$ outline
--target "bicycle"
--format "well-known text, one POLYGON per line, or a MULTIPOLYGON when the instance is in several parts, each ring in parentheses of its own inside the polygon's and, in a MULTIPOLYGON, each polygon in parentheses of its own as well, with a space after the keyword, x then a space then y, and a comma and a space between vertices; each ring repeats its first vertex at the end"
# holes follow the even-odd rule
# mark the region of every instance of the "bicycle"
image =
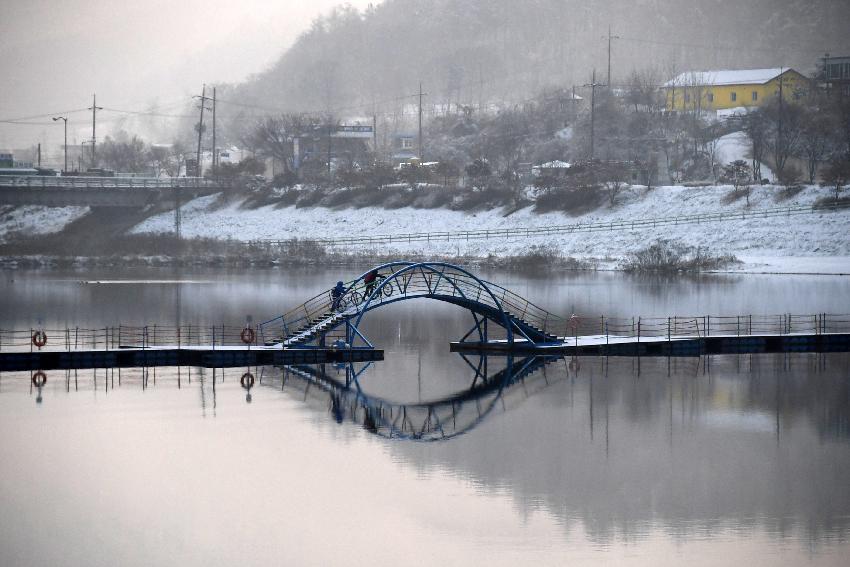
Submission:
MULTIPOLYGON (((386 280, 386 276, 378 276, 378 278, 366 286, 364 293, 364 298, 370 296, 378 284, 378 280, 386 280)), ((393 295, 394 291, 392 285, 388 284, 383 286, 380 292, 377 297, 378 300, 382 296, 387 298, 393 295)))
POLYGON ((364 297, 356 290, 351 290, 335 301, 332 294, 330 295, 331 309, 334 311, 342 313, 352 307, 356 307, 363 301, 364 297))

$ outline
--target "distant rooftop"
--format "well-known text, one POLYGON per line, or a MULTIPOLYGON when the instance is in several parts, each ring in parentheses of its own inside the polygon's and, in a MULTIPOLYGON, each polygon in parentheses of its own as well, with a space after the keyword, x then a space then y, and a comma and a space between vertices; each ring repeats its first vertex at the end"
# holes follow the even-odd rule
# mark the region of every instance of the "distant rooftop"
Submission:
POLYGON ((766 69, 730 70, 696 71, 689 71, 680 74, 673 79, 664 84, 664 87, 689 86, 712 86, 733 85, 764 84, 793 69, 787 68, 770 68, 766 69))
POLYGON ((573 167, 570 163, 558 160, 555 160, 535 166, 535 168, 544 169, 565 169, 573 167))

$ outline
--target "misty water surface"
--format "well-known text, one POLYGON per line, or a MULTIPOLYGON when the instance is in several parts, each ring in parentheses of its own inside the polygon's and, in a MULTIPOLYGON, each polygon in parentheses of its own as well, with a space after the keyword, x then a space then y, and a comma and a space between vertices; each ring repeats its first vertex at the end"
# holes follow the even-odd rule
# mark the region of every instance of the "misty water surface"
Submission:
MULTIPOLYGON (((107 371, 51 372, 38 404, 27 374, 0 375, 0 507, 0 562, 4 565, 76 565, 387 564, 403 557, 406 563, 558 564, 621 561, 636 564, 843 564, 850 519, 850 399, 848 354, 727 356, 673 359, 581 358, 576 364, 556 359, 500 394, 479 400, 489 411, 481 422, 459 423, 460 436, 432 444, 377 437, 356 411, 337 422, 328 392, 278 368, 251 369, 260 378, 248 402, 238 380, 244 369, 180 369, 160 368, 144 377, 141 369, 122 371, 121 380, 107 371)), ((102 271, 96 273, 4 272, 0 289, 2 327, 126 324, 240 324, 250 314, 256 322, 292 306, 356 271, 252 272, 102 271)), ((632 316, 841 312, 850 288, 845 278, 802 276, 711 276, 666 280, 634 278, 611 272, 530 276, 488 272, 489 278, 556 312, 632 316)), ((447 345, 466 331, 472 319, 458 308, 417 299, 370 313, 366 333, 387 357, 362 374, 361 384, 367 395, 409 404, 437 399, 469 389, 475 374, 447 345)), ((505 360, 490 358, 490 375, 504 368, 505 360)))

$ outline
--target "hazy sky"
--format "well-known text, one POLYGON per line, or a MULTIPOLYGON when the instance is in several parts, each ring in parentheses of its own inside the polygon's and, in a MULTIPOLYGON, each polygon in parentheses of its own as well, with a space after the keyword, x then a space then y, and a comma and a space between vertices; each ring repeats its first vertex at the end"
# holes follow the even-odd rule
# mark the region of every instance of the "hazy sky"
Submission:
MULTIPOLYGON (((146 110, 156 100, 161 112, 178 112, 191 94, 198 94, 204 82, 237 81, 263 69, 273 62, 318 15, 343 2, 339 0, 169 0, 136 0, 132 2, 103 0, 2 0, 0 10, 0 120, 90 107, 92 93, 97 93, 98 106, 131 110, 146 110)), ((0 122, 0 148, 27 147, 40 141, 57 141, 62 129, 47 118, 30 119, 45 125, 14 126, 0 122)), ((70 113, 69 143, 91 135, 91 116, 84 113, 70 113)), ((106 130, 118 115, 103 112, 97 116, 106 130)), ((349 4, 362 9, 379 0, 349 0, 349 4)))

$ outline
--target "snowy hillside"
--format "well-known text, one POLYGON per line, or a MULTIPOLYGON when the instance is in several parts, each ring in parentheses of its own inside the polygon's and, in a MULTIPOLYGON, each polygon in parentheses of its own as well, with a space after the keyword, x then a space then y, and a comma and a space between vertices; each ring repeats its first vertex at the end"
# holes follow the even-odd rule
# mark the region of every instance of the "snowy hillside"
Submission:
POLYGON ((17 207, 9 206, 0 206, 0 243, 5 242, 10 236, 15 234, 38 235, 49 234, 61 231, 70 223, 80 218, 89 212, 89 207, 47 207, 34 205, 17 207))
MULTIPOLYGON (((182 228, 184 236, 227 238, 239 240, 341 238, 353 235, 371 235, 434 231, 455 231, 539 227, 577 223, 608 222, 722 212, 749 211, 812 204, 830 194, 827 189, 811 186, 784 200, 779 187, 761 186, 752 188, 749 209, 743 196, 731 202, 732 188, 727 186, 692 188, 675 186, 655 188, 633 187, 619 196, 616 206, 605 206, 587 215, 572 217, 559 213, 534 214, 529 206, 505 217, 501 209, 472 214, 442 209, 378 209, 276 208, 271 206, 252 209, 240 208, 240 202, 223 208, 212 207, 216 196, 200 198, 189 203, 182 212, 182 228)), ((440 242, 368 246, 369 251, 433 254, 505 255, 522 254, 532 245, 556 247, 563 255, 590 258, 619 258, 657 239, 674 239, 718 253, 731 253, 753 263, 783 268, 810 266, 812 271, 850 272, 850 210, 790 216, 661 227, 656 229, 585 232, 552 236, 535 236, 527 238, 440 242)), ((173 213, 164 213, 148 219, 133 229, 135 233, 163 233, 173 230, 173 213)))

